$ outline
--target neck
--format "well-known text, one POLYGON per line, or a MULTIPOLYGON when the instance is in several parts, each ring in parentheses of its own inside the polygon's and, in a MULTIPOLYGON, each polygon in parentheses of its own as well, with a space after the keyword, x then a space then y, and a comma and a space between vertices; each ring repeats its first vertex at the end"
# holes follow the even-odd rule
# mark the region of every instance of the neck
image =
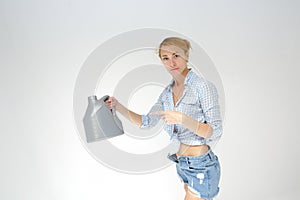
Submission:
POLYGON ((189 71, 190 70, 186 67, 181 74, 178 75, 173 77, 174 81, 174 86, 179 87, 177 86, 182 86, 184 83, 186 77, 189 71))

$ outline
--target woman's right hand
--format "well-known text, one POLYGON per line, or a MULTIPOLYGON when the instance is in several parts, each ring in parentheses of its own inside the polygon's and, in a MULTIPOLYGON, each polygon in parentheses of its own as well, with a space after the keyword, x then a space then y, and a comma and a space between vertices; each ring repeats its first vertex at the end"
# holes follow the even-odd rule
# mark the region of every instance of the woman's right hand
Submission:
POLYGON ((105 101, 106 105, 110 108, 109 109, 115 108, 118 102, 116 98, 112 96, 111 96, 105 101))

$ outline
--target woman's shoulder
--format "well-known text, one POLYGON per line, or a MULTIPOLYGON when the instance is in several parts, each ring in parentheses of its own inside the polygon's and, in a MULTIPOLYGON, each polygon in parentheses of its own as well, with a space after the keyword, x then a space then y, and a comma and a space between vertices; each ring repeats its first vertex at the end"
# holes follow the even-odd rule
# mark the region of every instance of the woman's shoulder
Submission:
POLYGON ((189 80, 189 85, 195 89, 199 92, 202 90, 210 89, 210 90, 215 88, 215 86, 212 82, 208 80, 204 77, 193 71, 191 71, 192 74, 191 75, 190 82, 189 80))
POLYGON ((165 87, 160 94, 158 99, 162 101, 166 101, 168 96, 168 93, 170 89, 170 85, 169 85, 165 87))
POLYGON ((190 85, 196 86, 197 88, 206 84, 206 82, 209 82, 201 75, 200 75, 197 73, 193 71, 189 72, 191 73, 189 79, 189 81, 188 81, 190 85))

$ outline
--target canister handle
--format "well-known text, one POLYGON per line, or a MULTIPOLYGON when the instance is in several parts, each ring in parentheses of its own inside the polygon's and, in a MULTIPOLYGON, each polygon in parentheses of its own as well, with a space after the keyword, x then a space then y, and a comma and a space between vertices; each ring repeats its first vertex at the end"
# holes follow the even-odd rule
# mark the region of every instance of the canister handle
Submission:
MULTIPOLYGON (((101 104, 107 106, 105 102, 109 97, 109 95, 106 95, 102 97, 99 101, 101 101, 101 104)), ((114 106, 111 110, 113 115, 115 116, 116 114, 115 108, 114 106)))

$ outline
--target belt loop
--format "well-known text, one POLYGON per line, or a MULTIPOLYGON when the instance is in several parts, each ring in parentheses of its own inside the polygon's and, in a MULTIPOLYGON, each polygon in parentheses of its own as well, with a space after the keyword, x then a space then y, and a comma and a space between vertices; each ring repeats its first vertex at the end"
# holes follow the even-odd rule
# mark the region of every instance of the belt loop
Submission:
POLYGON ((187 166, 189 164, 189 160, 188 157, 185 157, 186 162, 187 166))
POLYGON ((215 157, 212 151, 210 150, 209 149, 209 154, 208 154, 211 160, 214 160, 215 158, 215 157))

